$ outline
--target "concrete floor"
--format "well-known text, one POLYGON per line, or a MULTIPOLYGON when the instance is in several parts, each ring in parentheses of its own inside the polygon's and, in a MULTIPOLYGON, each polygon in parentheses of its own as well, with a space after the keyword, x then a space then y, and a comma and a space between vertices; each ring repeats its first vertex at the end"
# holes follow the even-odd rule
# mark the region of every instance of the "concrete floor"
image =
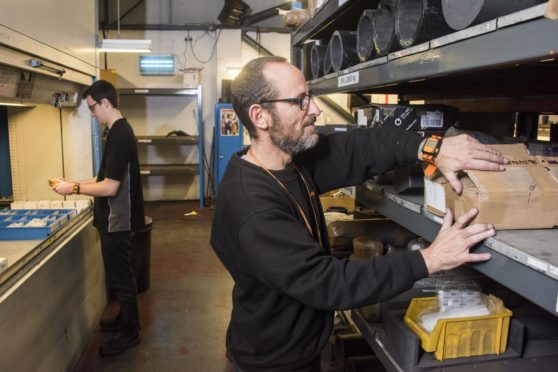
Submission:
MULTIPOLYGON (((217 258, 209 243, 212 215, 210 208, 199 209, 199 201, 181 202, 146 202, 146 214, 153 219, 151 254, 151 277, 149 289, 138 296, 141 322, 141 344, 114 357, 101 357, 97 351, 101 343, 109 339, 111 334, 105 334, 97 330, 74 372, 122 371, 216 371, 233 372, 232 368, 225 355, 225 335, 231 310, 232 279, 217 258), (194 210, 199 214, 194 216, 183 215, 194 210)), ((109 317, 117 312, 116 307, 110 305, 103 317, 109 317)))

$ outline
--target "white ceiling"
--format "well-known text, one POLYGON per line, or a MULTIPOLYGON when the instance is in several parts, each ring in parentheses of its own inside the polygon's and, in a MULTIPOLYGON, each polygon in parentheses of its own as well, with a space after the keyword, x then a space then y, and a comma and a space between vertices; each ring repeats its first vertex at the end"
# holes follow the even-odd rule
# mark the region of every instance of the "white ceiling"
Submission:
MULTIPOLYGON (((144 0, 127 15, 123 19, 121 24, 130 24, 141 25, 145 24, 158 25, 167 25, 201 24, 208 23, 220 24, 217 18, 225 3, 223 0, 144 0)), ((242 0, 252 8, 252 14, 268 9, 286 2, 288 0, 242 0)), ((283 27, 281 16, 275 16, 253 25, 263 27, 283 27)), ((139 0, 119 0, 120 4, 120 14, 121 16, 138 3, 139 0)), ((110 22, 115 22, 117 18, 117 9, 118 1, 113 0, 109 0, 109 18, 110 22)), ((99 19, 101 23, 104 19, 104 10, 105 0, 99 0, 99 19)))

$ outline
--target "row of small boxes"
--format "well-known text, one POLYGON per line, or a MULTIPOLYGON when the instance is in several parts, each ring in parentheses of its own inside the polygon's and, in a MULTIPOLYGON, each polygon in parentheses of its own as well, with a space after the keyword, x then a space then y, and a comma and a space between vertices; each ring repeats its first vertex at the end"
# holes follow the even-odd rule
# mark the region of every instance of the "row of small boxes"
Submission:
POLYGON ((34 210, 0 210, 0 240, 30 240, 43 239, 53 232, 72 218, 78 213, 75 209, 56 209, 34 210), (29 226, 28 224, 35 220, 42 220, 46 226, 29 226))
POLYGON ((7 268, 8 264, 8 259, 6 258, 0 257, 0 273, 1 273, 7 268))
POLYGON ((50 200, 28 201, 16 201, 12 202, 10 206, 12 210, 24 210, 38 209, 42 210, 49 209, 75 209, 79 212, 83 210, 88 208, 91 204, 91 199, 81 199, 79 200, 50 200))

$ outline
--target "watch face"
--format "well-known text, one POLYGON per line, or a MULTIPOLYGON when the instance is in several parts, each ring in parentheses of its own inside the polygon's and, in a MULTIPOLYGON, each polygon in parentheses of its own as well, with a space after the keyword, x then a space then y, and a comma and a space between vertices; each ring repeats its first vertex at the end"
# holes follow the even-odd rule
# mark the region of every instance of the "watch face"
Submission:
POLYGON ((425 147, 431 147, 431 148, 435 146, 437 142, 437 140, 432 139, 428 139, 426 143, 425 147))

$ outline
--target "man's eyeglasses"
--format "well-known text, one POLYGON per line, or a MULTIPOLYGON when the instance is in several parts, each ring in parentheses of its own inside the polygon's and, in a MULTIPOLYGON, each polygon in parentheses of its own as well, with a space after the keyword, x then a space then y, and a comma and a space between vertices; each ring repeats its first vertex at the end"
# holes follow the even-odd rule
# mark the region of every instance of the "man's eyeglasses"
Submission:
POLYGON ((95 102, 93 105, 89 106, 88 107, 91 112, 94 112, 95 107, 98 103, 99 105, 99 102, 95 102))
POLYGON ((265 100, 259 102, 259 104, 267 103, 280 102, 288 102, 299 105, 301 110, 305 111, 308 109, 310 102, 313 98, 312 94, 307 94, 302 97, 288 98, 279 99, 265 100))

